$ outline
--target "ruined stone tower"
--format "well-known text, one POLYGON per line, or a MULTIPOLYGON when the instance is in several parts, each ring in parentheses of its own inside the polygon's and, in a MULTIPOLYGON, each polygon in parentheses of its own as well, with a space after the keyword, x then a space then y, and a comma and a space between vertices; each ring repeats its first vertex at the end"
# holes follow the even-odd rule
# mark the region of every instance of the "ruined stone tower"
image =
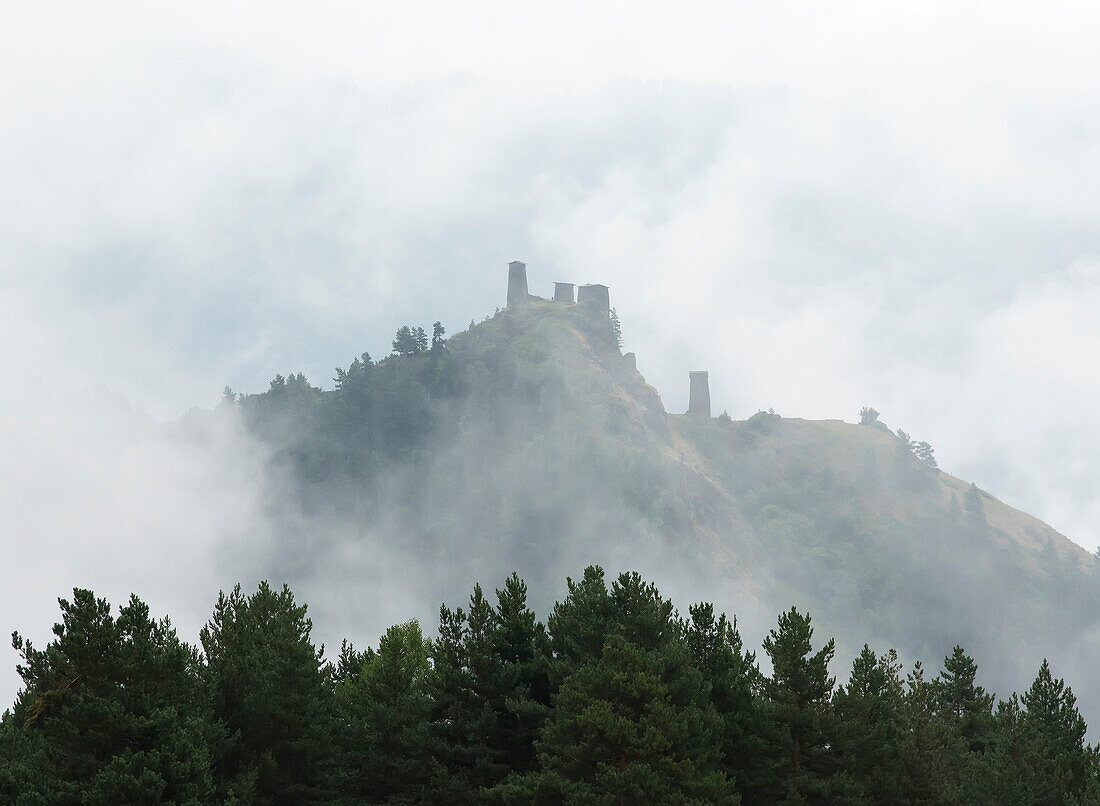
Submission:
POLYGON ((509 268, 507 299, 507 305, 511 306, 527 302, 528 292, 526 269, 526 264, 520 261, 513 261, 508 264, 509 268))
POLYGON ((573 283, 559 282, 555 282, 554 301, 570 304, 574 304, 574 290, 575 286, 573 283))
POLYGON ((599 284, 587 284, 582 286, 578 289, 577 302, 579 304, 589 302, 595 303, 603 313, 610 313, 609 290, 607 286, 599 284))
POLYGON ((687 414, 710 418, 711 414, 711 403, 709 389, 709 375, 707 371, 690 371, 689 376, 690 381, 689 396, 689 404, 687 414))

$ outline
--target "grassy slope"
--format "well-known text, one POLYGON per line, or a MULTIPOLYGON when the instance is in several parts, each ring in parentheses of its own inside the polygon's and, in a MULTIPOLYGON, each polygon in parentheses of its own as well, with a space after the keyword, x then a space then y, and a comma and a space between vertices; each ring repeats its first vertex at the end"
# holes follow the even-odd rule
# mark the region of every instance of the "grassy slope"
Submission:
MULTIPOLYGON (((730 510, 722 514, 733 517, 741 509, 728 484, 746 462, 769 464, 775 473, 788 476, 827 470, 857 488, 871 455, 880 470, 889 470, 895 459, 896 439, 884 428, 859 426, 836 420, 769 419, 766 428, 749 421, 736 421, 725 426, 715 419, 704 423, 681 415, 666 415, 657 393, 639 373, 626 370, 617 353, 594 347, 586 333, 589 318, 580 306, 567 307, 550 303, 533 303, 518 311, 505 311, 496 318, 476 327, 475 331, 509 328, 522 335, 502 345, 506 334, 482 333, 477 336, 482 354, 506 347, 522 363, 541 365, 548 358, 566 381, 567 395, 560 405, 577 413, 579 430, 614 451, 624 447, 640 448, 683 467, 712 485, 716 501, 730 510)), ((994 543, 1020 559, 1031 573, 1046 577, 1051 571, 1044 559, 1050 553, 1092 575, 1098 568, 1095 557, 1041 521, 982 492, 984 511, 994 543)), ((917 495, 893 488, 873 487, 859 496, 860 513, 869 527, 880 528, 908 520, 932 506, 948 509, 953 495, 962 504, 970 484, 947 473, 929 474, 936 486, 917 495)), ((468 357, 467 341, 471 334, 464 332, 451 341, 457 356, 468 357)))
MULTIPOLYGON (((811 421, 760 414, 748 420, 725 423, 665 413, 657 395, 640 374, 626 370, 619 355, 585 336, 590 326, 582 309, 536 302, 518 311, 508 311, 476 328, 493 350, 515 351, 522 362, 545 354, 563 377, 562 413, 570 431, 593 446, 603 469, 588 481, 620 504, 641 508, 656 530, 726 581, 771 608, 794 601, 813 610, 826 630, 851 643, 871 640, 933 662, 945 646, 958 640, 1009 677, 1014 663, 1027 673, 1042 655, 1057 657, 1091 626, 1100 597, 1096 559, 1043 522, 981 492, 982 511, 977 522, 964 511, 969 484, 944 472, 933 472, 916 463, 899 464, 897 439, 885 429, 833 421, 811 421), (630 495, 634 479, 606 469, 643 467, 636 496, 630 495), (502 345, 495 333, 510 327, 517 338, 502 345)), ((464 334, 455 339, 455 354, 462 355, 464 334)))
MULTIPOLYGON (((862 472, 868 455, 873 455, 880 469, 888 467, 894 460, 897 442, 893 435, 881 428, 860 426, 836 420, 815 421, 783 418, 754 447, 755 459, 765 452, 776 467, 794 473, 804 470, 829 468, 840 476, 855 480, 862 472)), ((984 510, 995 544, 1018 555, 1033 573, 1046 577, 1050 571, 1040 559, 1052 550, 1061 559, 1075 564, 1087 573, 1096 573, 1098 563, 1093 555, 1042 521, 1010 506, 982 491, 984 510)), ((722 478, 721 466, 736 461, 744 443, 741 438, 747 425, 744 420, 725 428, 715 420, 708 423, 696 423, 685 417, 673 417, 676 434, 687 444, 699 447, 700 469, 722 478)), ((929 506, 929 495, 915 496, 888 490, 859 498, 867 521, 884 526, 891 523, 910 519, 929 506)), ((945 509, 949 507, 952 496, 963 503, 970 484, 943 471, 930 475, 936 484, 932 501, 945 509)))
MULTIPOLYGON (((614 347, 607 318, 587 306, 532 301, 451 336, 443 353, 386 359, 371 371, 372 402, 361 412, 340 393, 307 387, 290 396, 255 395, 247 405, 258 433, 285 440, 307 471, 304 487, 309 512, 333 512, 335 527, 318 528, 309 520, 282 541, 294 546, 325 539, 334 545, 355 535, 381 535, 400 561, 416 569, 419 584, 454 599, 474 580, 500 579, 516 568, 544 591, 556 590, 559 579, 595 562, 615 571, 633 568, 659 581, 680 600, 705 598, 737 613, 754 610, 767 621, 792 602, 812 612, 823 633, 837 636, 844 665, 864 641, 933 663, 959 641, 993 672, 998 690, 1026 685, 1045 654, 1063 674, 1100 660, 1097 639, 1087 637, 1100 608, 1096 560, 1045 524, 982 493, 980 512, 966 511, 969 484, 898 454, 896 437, 881 428, 757 415, 744 421, 703 420, 665 413, 658 394, 614 347), (388 433, 399 449, 386 448, 388 433)), ((1100 688, 1084 697, 1100 711, 1100 688)), ((296 523, 294 509, 279 523, 296 523)))

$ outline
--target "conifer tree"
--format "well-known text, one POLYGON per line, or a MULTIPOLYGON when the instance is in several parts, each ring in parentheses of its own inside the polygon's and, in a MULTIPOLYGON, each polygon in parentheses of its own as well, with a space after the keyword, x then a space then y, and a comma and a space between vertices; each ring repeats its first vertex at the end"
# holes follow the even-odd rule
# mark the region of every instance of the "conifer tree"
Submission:
POLYGON ((433 789, 433 797, 453 803, 482 803, 501 795, 493 790, 510 773, 526 773, 535 768, 534 742, 548 706, 545 632, 526 605, 526 586, 514 573, 497 593, 498 608, 491 608, 480 586, 475 586, 467 612, 441 607, 440 638, 433 645, 432 693, 433 697, 433 726, 441 774, 433 789))
POLYGON ((464 652, 471 690, 468 735, 474 747, 470 777, 470 788, 477 793, 494 785, 508 772, 502 758, 502 750, 497 740, 498 719, 504 705, 499 696, 499 662, 494 648, 495 614, 478 583, 470 599, 464 652))
POLYGON ((306 605, 297 605, 288 586, 277 592, 264 580, 253 595, 245 597, 238 584, 229 595, 220 593, 211 619, 199 634, 207 662, 206 680, 214 700, 215 715, 226 724, 231 738, 218 759, 218 772, 224 787, 252 789, 257 804, 300 804, 324 801, 327 795, 322 761, 328 757, 330 689, 320 650, 311 643, 312 622, 306 617, 306 605))
POLYGON ((950 656, 944 658, 944 669, 936 681, 936 698, 939 711, 952 723, 971 751, 980 751, 987 745, 992 727, 992 711, 994 698, 976 683, 977 667, 973 659, 965 653, 962 647, 955 645, 950 656))
POLYGON ((13 711, 6 714, 0 732, 0 794, 6 802, 24 804, 133 803, 206 803, 214 797, 211 746, 220 737, 202 692, 197 651, 179 641, 168 620, 153 620, 146 605, 134 596, 113 619, 108 601, 96 598, 90 590, 74 589, 72 600, 59 599, 63 621, 54 627, 55 639, 41 651, 16 634, 12 642, 23 658, 17 669, 25 684, 13 711))
POLYGON ((501 750, 501 757, 508 770, 523 774, 533 770, 537 763, 534 741, 542 728, 550 703, 549 658, 549 641, 544 627, 527 604, 527 586, 514 572, 505 582, 504 587, 496 590, 497 604, 494 616, 493 647, 498 664, 495 710, 498 716, 497 743, 501 750))
POLYGON ((611 327, 611 336, 615 347, 621 350, 623 344, 621 322, 616 310, 612 307, 609 316, 611 327))
POLYGON ((263 582, 254 595, 222 594, 201 636, 206 660, 134 596, 115 619, 107 602, 77 588, 71 601, 61 600, 62 620, 43 651, 14 635, 24 689, 0 719, 0 803, 24 806, 133 803, 340 804, 702 804, 743 802, 757 804, 1003 804, 1071 806, 1100 803, 1100 751, 1085 745, 1086 727, 1073 693, 1044 660, 1029 690, 997 703, 977 682, 977 664, 956 646, 933 682, 916 662, 903 687, 896 653, 878 656, 865 645, 842 687, 829 675, 833 641, 814 651, 810 617, 790 608, 763 642, 773 671, 764 678, 731 621, 707 604, 693 605, 686 620, 638 574, 621 574, 609 588, 601 568, 591 566, 554 608, 547 632, 527 605, 527 588, 515 573, 497 591, 494 607, 476 585, 465 610, 441 607, 438 640, 426 641, 416 621, 391 627, 375 649, 360 652, 344 641, 334 668, 322 664, 305 607, 263 582))
POLYGON ((439 617, 439 637, 430 644, 431 669, 425 672, 425 692, 430 699, 426 704, 430 720, 431 751, 435 758, 435 779, 431 785, 434 799, 459 803, 468 801, 472 796, 470 788, 468 770, 472 766, 470 742, 467 738, 470 730, 471 687, 465 655, 466 633, 466 614, 461 607, 453 610, 442 604, 439 617))
POLYGON ((839 769, 839 760, 831 750, 839 741, 839 728, 830 706, 830 696, 836 681, 827 670, 836 650, 832 638, 813 654, 811 618, 793 607, 779 616, 777 629, 770 630, 762 645, 771 660, 773 674, 763 682, 767 712, 781 732, 774 750, 779 766, 774 797, 782 803, 837 803, 851 789, 839 769))
POLYGON ((967 534, 973 538, 987 537, 989 529, 984 509, 982 494, 973 482, 969 487, 964 499, 965 527, 967 534))
POLYGON ((341 776, 343 793, 352 803, 414 804, 423 802, 436 774, 430 732, 431 702, 429 694, 430 644, 424 639, 418 622, 411 621, 390 628, 380 640, 379 649, 364 656, 357 676, 340 682, 336 691, 336 714, 340 724, 341 776))
POLYGON ((991 803, 1026 806, 1050 802, 1037 800, 1034 788, 1033 757, 1022 723, 1022 711, 1018 695, 1014 694, 1007 700, 1000 702, 992 719, 988 742, 980 752, 967 752, 962 755, 955 775, 960 803, 991 803))
POLYGON ((1048 662, 1044 659, 1036 678, 1029 689, 1020 699, 1026 710, 1021 720, 1028 739, 1036 751, 1034 795, 1037 803, 1060 803, 1059 797, 1069 794, 1080 794, 1084 791, 1090 764, 1090 754, 1084 744, 1086 725, 1076 706, 1076 699, 1071 689, 1065 685, 1064 680, 1053 678, 1048 662))
POLYGON ((769 725, 759 707, 755 693, 762 680, 753 652, 745 652, 735 621, 731 623, 723 613, 715 619, 713 604, 701 603, 689 608, 689 619, 686 626, 686 639, 696 666, 702 674, 709 689, 709 699, 721 721, 720 736, 723 767, 735 781, 737 789, 747 803, 760 802, 771 784, 774 771, 766 752, 769 725))
POLYGON ((693 663, 671 604, 636 574, 622 574, 608 592, 600 568, 588 568, 581 583, 569 585, 571 595, 556 607, 549 626, 553 644, 560 652, 558 669, 564 672, 553 696, 553 708, 538 743, 540 771, 517 781, 504 793, 510 802, 611 803, 737 803, 733 786, 720 767, 719 720, 707 700, 704 679, 693 663))
POLYGON ((440 640, 433 646, 433 670, 430 676, 434 707, 433 726, 436 736, 441 778, 437 783, 434 797, 453 803, 473 803, 482 801, 482 793, 500 781, 508 771, 496 736, 499 699, 497 692, 499 665, 493 646, 494 614, 480 586, 476 585, 470 600, 468 613, 441 608, 440 640))
POLYGON ((426 350, 428 346, 428 338, 423 328, 419 327, 414 328, 404 324, 396 332, 392 345, 393 352, 403 356, 415 355, 426 350))
POLYGON ((906 689, 899 746, 902 788, 911 803, 960 803, 958 792, 959 763, 964 754, 963 741, 939 714, 935 681, 925 679, 923 665, 918 660, 906 679, 906 689))
POLYGON ((878 658, 869 646, 865 645, 854 662, 848 684, 838 689, 833 699, 834 711, 843 724, 842 752, 845 769, 859 786, 865 796, 876 804, 907 803, 902 792, 902 773, 899 762, 899 744, 904 703, 904 690, 896 654, 893 650, 878 658))
POLYGON ((553 655, 552 666, 556 681, 560 681, 574 668, 599 657, 613 618, 612 605, 607 588, 603 569, 598 566, 585 567, 581 580, 577 583, 567 577, 567 597, 561 602, 556 604, 548 620, 548 627, 553 655))
POLYGON ((920 441, 913 444, 913 451, 917 458, 930 468, 934 470, 938 470, 938 464, 935 458, 933 448, 927 441, 920 441))

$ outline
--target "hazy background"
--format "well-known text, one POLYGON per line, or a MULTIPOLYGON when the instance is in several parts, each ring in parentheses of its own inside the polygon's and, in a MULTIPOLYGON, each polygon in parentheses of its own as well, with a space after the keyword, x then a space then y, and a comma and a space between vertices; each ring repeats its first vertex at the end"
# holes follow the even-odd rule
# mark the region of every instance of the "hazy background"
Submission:
MULTIPOLYGON (((276 372, 302 371, 321 386, 361 351, 384 355, 397 325, 442 322, 453 332, 504 303, 507 260, 526 260, 532 293, 549 294, 555 280, 607 283, 639 366, 673 412, 684 410, 688 369, 710 369, 714 406, 739 418, 772 406, 784 416, 855 419, 862 404, 935 447, 943 468, 1042 518, 1090 550, 1100 544, 1100 193, 1100 12, 1080 4, 667 4, 471 4, 243 6, 190 2, 162 12, 141 4, 37 4, 6 13, 0 58, 0 629, 46 639, 57 597, 79 583, 119 600, 133 589, 193 637, 221 585, 254 581, 248 543, 262 529, 263 454, 228 426, 197 447, 155 427, 194 406, 215 406, 223 386, 258 392, 276 372)), ((0 700, 11 701, 15 654, 0 651, 0 700)))

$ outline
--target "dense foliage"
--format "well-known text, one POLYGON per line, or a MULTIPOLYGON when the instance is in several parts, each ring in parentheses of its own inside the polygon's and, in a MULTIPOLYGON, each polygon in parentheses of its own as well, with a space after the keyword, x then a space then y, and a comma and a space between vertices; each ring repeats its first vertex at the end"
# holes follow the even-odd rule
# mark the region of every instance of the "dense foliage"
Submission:
MULTIPOLYGON (((592 307, 534 301, 505 309, 458 333, 411 325, 334 372, 332 389, 312 385, 300 374, 278 375, 263 394, 231 395, 217 413, 193 413, 191 422, 221 418, 255 436, 271 470, 261 478, 266 529, 257 575, 280 576, 291 566, 303 584, 321 584, 332 575, 328 557, 348 557, 347 547, 378 542, 417 568, 424 587, 460 597, 468 579, 502 578, 515 568, 537 569, 528 580, 542 607, 555 580, 584 564, 661 569, 668 584, 745 592, 770 613, 795 602, 827 625, 841 654, 855 654, 865 641, 894 644, 905 657, 936 657, 959 643, 984 660, 987 683, 1001 691, 1022 687, 1047 656, 1066 670, 1094 666, 1100 659, 1095 623, 1100 607, 1100 565, 1050 528, 939 469, 933 446, 885 424, 874 409, 860 411, 862 426, 784 417, 768 409, 746 419, 669 416, 656 392, 619 350, 615 319, 592 307)), ((1091 710, 1100 708, 1100 686, 1088 678, 1077 681, 1078 694, 1091 710)))
POLYGON ((220 595, 196 649, 180 641, 167 619, 157 621, 135 596, 117 612, 85 589, 60 602, 62 619, 44 650, 15 635, 24 688, 0 722, 0 802, 13 804, 206 803, 265 804, 652 804, 1100 804, 1100 756, 1084 743, 1085 727, 1072 692, 1044 661, 1029 691, 998 702, 981 688, 975 661, 957 646, 932 680, 917 663, 907 676, 893 651, 880 655, 865 646, 841 686, 833 673, 833 640, 815 642, 810 616, 791 607, 763 641, 769 673, 744 646, 735 623, 706 603, 691 606, 686 617, 638 574, 622 574, 609 585, 600 567, 588 567, 542 624, 528 606, 526 584, 513 574, 491 599, 476 586, 466 608, 441 607, 437 638, 426 638, 415 620, 390 628, 375 647, 360 652, 345 642, 334 665, 311 642, 312 624, 287 587, 220 595))

